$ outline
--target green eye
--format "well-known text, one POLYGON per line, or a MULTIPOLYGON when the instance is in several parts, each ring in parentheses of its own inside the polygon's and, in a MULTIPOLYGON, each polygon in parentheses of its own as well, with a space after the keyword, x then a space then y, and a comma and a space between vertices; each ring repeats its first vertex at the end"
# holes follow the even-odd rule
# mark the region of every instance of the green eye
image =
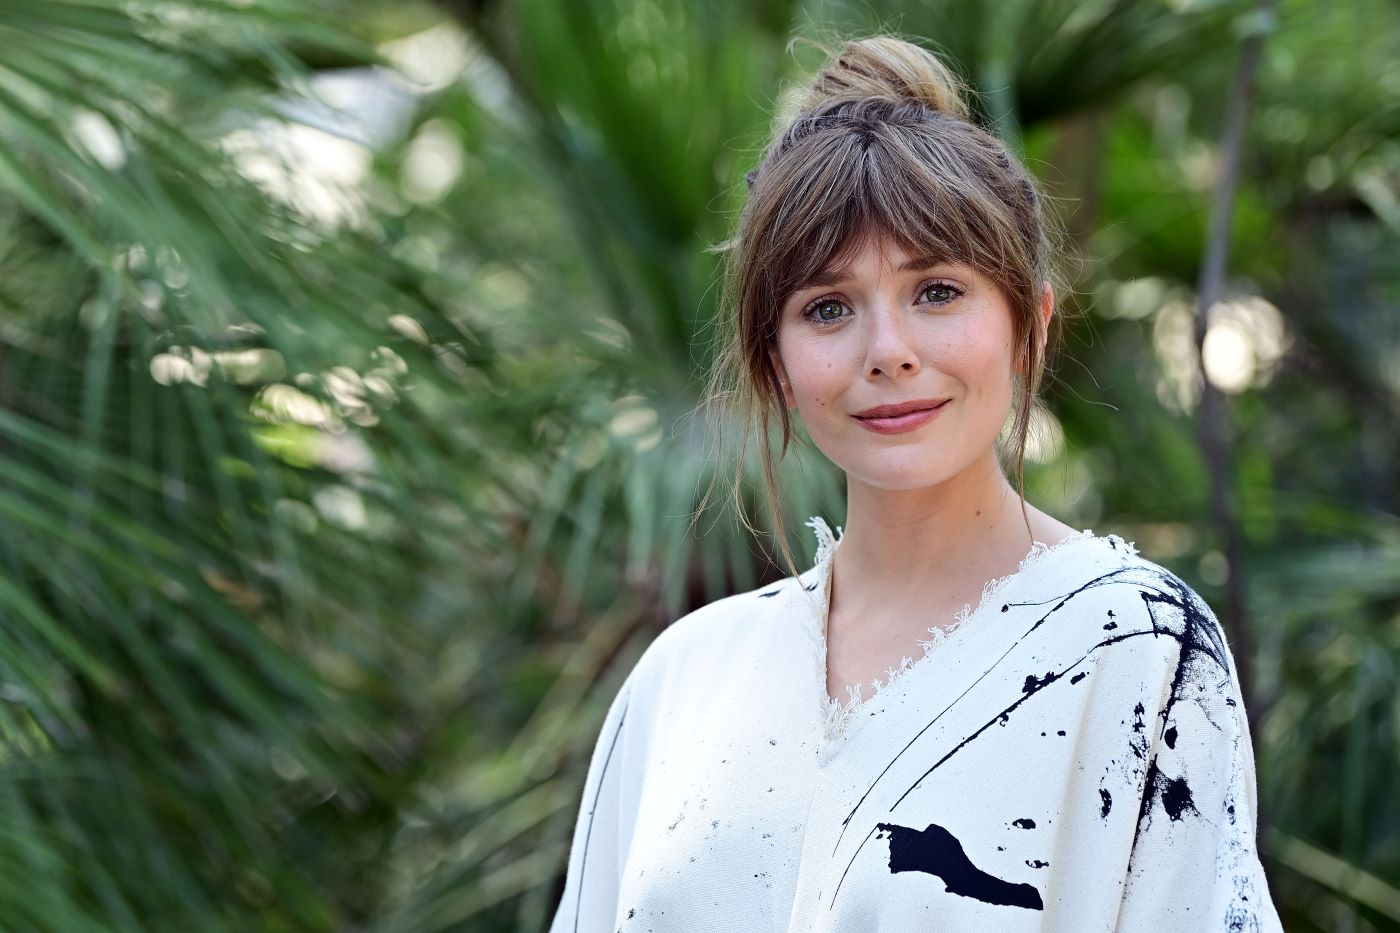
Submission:
POLYGON ((835 320, 842 316, 843 307, 838 303, 828 301, 819 305, 814 309, 816 317, 824 321, 828 321, 835 320))
POLYGON ((959 294, 959 290, 952 285, 941 283, 934 283, 925 287, 923 294, 933 303, 941 304, 952 300, 959 294))

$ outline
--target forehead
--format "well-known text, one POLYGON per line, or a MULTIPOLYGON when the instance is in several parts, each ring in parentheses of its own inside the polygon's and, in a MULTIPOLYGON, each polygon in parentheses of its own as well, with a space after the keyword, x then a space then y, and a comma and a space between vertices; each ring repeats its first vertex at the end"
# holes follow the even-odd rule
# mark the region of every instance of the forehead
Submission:
POLYGON ((918 271, 941 265, 964 265, 953 258, 949 250, 931 244, 904 243, 886 234, 877 234, 851 238, 830 256, 824 264, 798 286, 798 290, 836 285, 862 274, 904 273, 918 271))

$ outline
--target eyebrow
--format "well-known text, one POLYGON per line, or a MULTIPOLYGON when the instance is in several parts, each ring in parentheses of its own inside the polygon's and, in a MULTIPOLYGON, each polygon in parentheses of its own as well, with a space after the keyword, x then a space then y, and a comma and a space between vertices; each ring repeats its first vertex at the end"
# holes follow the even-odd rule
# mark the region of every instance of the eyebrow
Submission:
MULTIPOLYGON (((841 284, 849 280, 851 276, 849 267, 834 267, 820 270, 804 283, 798 286, 798 291, 810 288, 823 288, 841 284)), ((904 273, 922 270, 951 262, 945 257, 929 255, 909 259, 898 268, 897 272, 904 273)))

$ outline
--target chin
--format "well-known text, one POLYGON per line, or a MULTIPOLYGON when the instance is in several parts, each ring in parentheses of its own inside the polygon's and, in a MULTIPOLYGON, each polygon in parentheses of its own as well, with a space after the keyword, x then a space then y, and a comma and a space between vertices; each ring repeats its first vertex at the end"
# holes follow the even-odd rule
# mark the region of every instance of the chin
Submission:
POLYGON ((939 485, 954 477, 960 471, 938 461, 934 456, 899 458, 905 462, 895 463, 873 464, 868 462, 854 463, 843 469, 848 478, 859 482, 868 487, 891 491, 908 491, 928 488, 939 485))
POLYGON ((972 471, 980 473, 983 457, 974 449, 949 450, 947 445, 910 444, 901 449, 871 451, 867 446, 853 451, 850 447, 829 459, 844 472, 848 479, 872 488, 894 492, 926 489, 938 486, 972 471))

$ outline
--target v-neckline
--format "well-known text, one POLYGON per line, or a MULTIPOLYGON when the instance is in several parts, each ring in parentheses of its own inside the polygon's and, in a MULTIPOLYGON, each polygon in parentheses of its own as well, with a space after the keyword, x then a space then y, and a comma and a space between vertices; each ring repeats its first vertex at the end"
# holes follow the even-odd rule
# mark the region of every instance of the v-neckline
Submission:
POLYGON ((814 515, 806 524, 813 529, 818 543, 814 569, 818 577, 810 588, 816 597, 814 614, 809 618, 819 680, 816 687, 824 707, 822 738, 828 742, 851 736, 857 724, 875 715, 877 700, 906 685, 912 673, 930 665, 932 659, 945 655, 971 631, 975 632, 979 627, 968 623, 984 614, 986 606, 993 605, 1030 569, 1052 555, 1061 554, 1070 547, 1086 541, 1105 540, 1088 529, 1067 536, 1054 544, 1034 542, 1013 573, 986 581, 978 605, 967 604, 955 614, 951 625, 929 628, 930 639, 917 641, 923 653, 917 657, 904 657, 900 665, 889 669, 884 682, 848 685, 849 697, 845 702, 832 697, 828 690, 827 628, 833 575, 832 562, 842 537, 842 526, 833 533, 823 518, 814 515), (861 695, 865 687, 872 688, 868 696, 861 695), (856 716, 867 711, 872 716, 856 716))

